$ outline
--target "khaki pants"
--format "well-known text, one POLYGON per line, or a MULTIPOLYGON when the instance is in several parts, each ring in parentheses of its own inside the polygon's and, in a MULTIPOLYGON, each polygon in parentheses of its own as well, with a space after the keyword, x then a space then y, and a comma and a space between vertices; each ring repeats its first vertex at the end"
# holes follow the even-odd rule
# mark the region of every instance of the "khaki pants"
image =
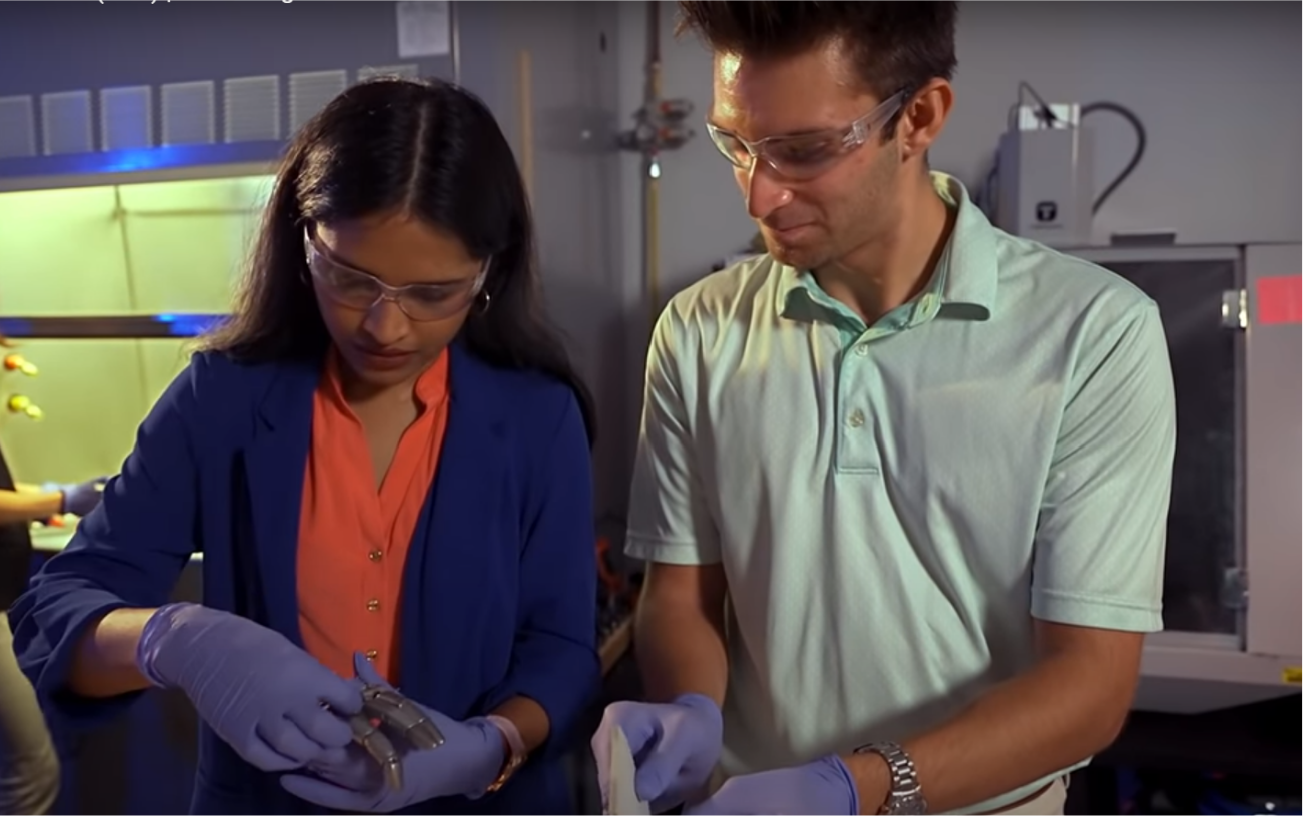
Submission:
POLYGON ((12 635, 6 613, 0 611, 0 814, 30 814, 42 816, 51 810, 59 793, 60 769, 56 754, 33 688, 18 667, 12 648, 12 635))

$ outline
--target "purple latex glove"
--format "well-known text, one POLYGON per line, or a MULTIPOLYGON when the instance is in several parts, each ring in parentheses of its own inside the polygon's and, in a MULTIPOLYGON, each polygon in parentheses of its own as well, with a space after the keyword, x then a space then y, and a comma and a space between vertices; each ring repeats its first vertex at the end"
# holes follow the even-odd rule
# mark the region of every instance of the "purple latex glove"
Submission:
POLYGON ((851 816, 859 813, 858 793, 850 772, 839 756, 831 755, 804 765, 736 777, 727 780, 713 796, 697 805, 684 809, 685 814, 786 814, 792 816, 799 814, 847 814, 851 816))
POLYGON ((71 514, 81 517, 89 514, 99 505, 107 477, 102 477, 78 484, 70 485, 61 485, 58 489, 62 496, 60 514, 71 514))
POLYGON ((247 619, 196 604, 180 603, 160 607, 146 623, 137 650, 137 663, 143 675, 159 687, 180 689, 188 696, 200 717, 246 761, 263 771, 287 771, 312 763, 340 761, 353 736, 347 721, 323 707, 327 704, 342 714, 358 713, 363 706, 358 687, 338 676, 280 634, 247 619))
MULTIPOLYGON (((399 739, 394 744, 402 752, 403 788, 397 792, 386 786, 377 761, 358 746, 351 746, 344 761, 314 763, 309 769, 312 774, 292 774, 281 777, 281 786, 296 797, 330 809, 354 813, 387 813, 438 797, 462 796, 477 800, 501 773, 505 757, 502 732, 485 718, 479 717, 460 722, 421 705, 424 713, 444 735, 445 741, 441 746, 427 750, 411 750, 399 739)), ((364 656, 355 653, 356 689, 363 683, 392 687, 381 678, 364 656)))
POLYGON ((667 704, 659 704, 624 701, 609 705, 590 743, 597 764, 599 789, 604 807, 609 802, 609 781, 606 775, 610 750, 611 729, 618 725, 625 734, 636 764, 634 787, 639 800, 651 803, 653 812, 675 807, 705 786, 714 770, 722 749, 722 715, 716 703, 708 697, 698 694, 686 694, 667 704))

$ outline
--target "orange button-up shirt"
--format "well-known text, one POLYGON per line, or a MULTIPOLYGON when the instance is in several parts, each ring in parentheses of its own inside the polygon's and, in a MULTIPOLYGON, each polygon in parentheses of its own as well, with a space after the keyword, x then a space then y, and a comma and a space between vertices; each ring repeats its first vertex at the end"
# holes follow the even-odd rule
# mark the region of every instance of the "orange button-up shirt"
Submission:
POLYGON ((302 637, 307 651, 342 677, 353 678, 353 653, 364 652, 387 681, 397 683, 401 594, 405 558, 435 475, 447 420, 448 355, 446 350, 415 383, 418 417, 404 432, 378 492, 369 446, 361 423, 343 397, 338 358, 332 352, 314 396, 311 443, 306 468, 297 555, 297 597, 302 637))

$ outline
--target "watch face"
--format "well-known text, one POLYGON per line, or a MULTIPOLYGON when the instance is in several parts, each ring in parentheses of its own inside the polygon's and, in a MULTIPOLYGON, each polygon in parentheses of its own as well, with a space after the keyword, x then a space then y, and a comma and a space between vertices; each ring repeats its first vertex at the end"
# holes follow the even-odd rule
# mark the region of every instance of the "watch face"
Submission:
POLYGON ((897 793, 891 796, 882 812, 882 816, 928 816, 928 802, 918 793, 903 794, 897 793))
POLYGON ((890 812, 893 814, 901 814, 904 816, 921 816, 927 812, 925 802, 921 796, 917 794, 909 794, 907 795, 897 795, 893 796, 892 808, 890 812))

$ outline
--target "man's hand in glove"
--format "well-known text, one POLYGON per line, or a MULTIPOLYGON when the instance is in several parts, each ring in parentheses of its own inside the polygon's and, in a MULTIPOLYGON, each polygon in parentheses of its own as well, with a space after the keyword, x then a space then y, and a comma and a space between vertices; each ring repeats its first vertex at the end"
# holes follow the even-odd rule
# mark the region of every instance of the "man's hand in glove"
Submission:
POLYGON ((715 794, 705 801, 685 809, 684 813, 696 816, 711 814, 784 814, 790 816, 796 814, 856 814, 860 813, 858 794, 851 774, 839 757, 831 755, 808 764, 734 777, 725 782, 715 794))

